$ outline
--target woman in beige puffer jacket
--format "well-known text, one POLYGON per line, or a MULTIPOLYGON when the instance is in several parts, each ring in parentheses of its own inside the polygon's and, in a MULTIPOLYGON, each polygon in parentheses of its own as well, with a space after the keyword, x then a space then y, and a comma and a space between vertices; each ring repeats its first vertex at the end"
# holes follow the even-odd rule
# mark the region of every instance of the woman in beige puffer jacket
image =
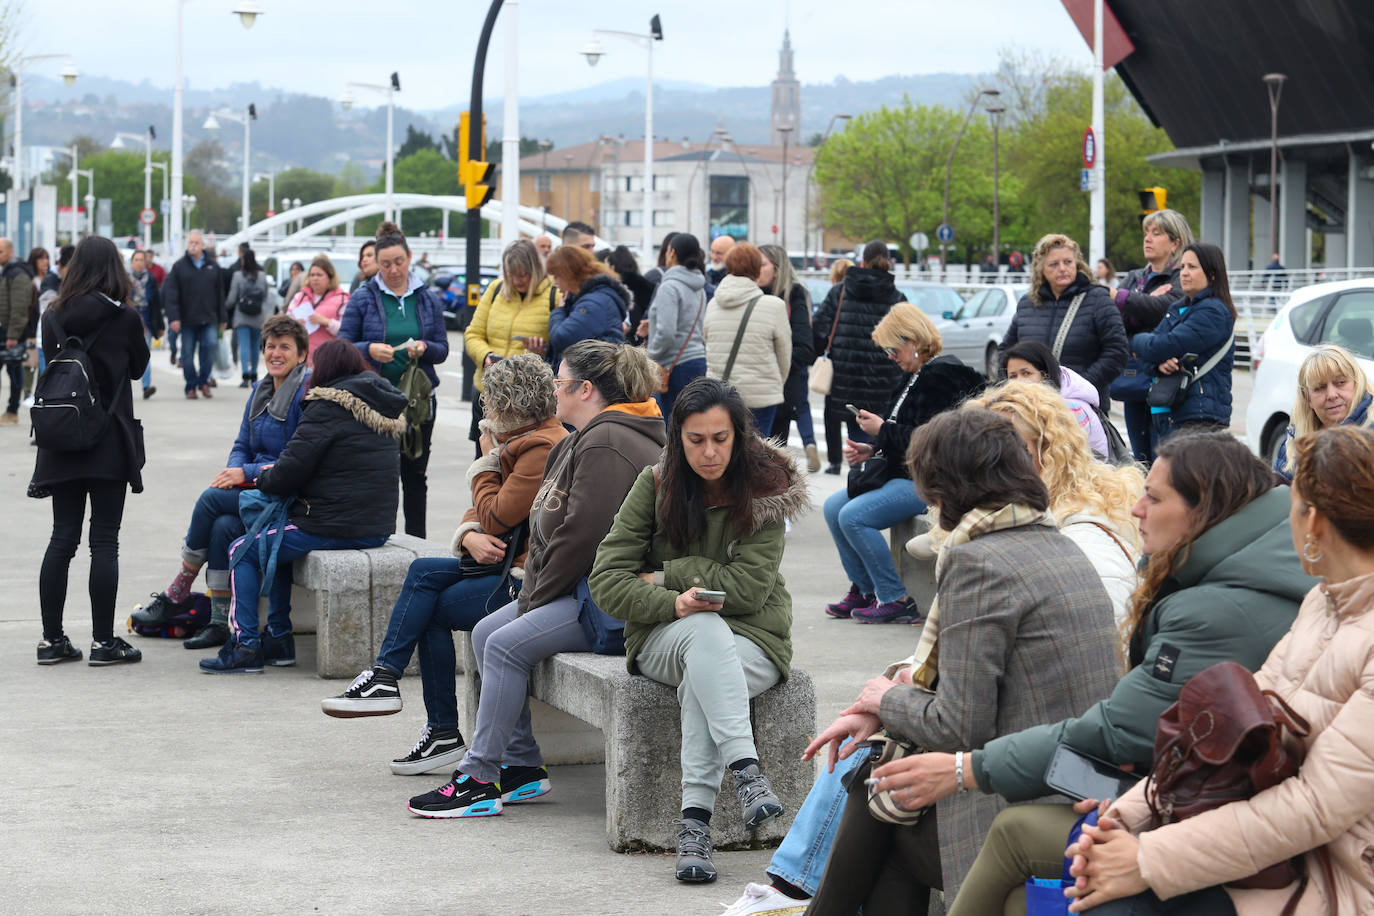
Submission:
POLYGON ((756 246, 741 242, 731 248, 725 262, 727 276, 723 278, 707 308, 703 322, 708 374, 732 384, 754 416, 756 424, 762 435, 768 436, 774 413, 784 400, 783 386, 790 367, 792 340, 786 304, 778 297, 764 293, 759 284, 772 280, 761 276, 766 260, 756 246), (736 357, 727 379, 726 370, 737 333, 752 301, 753 305, 736 357))
MULTIPOLYGON (((1298 774, 1263 792, 1177 823, 1154 828, 1141 783, 1116 802, 1105 818, 1127 829, 1087 830, 1093 839, 1075 865, 1084 904, 1138 894, 1166 899, 1195 892, 1220 899, 1215 887, 1294 856, 1302 856, 1308 878, 1294 916, 1374 913, 1374 431, 1340 426, 1299 439, 1290 518, 1294 541, 1306 571, 1325 580, 1308 594, 1289 633, 1278 643, 1255 678, 1261 689, 1272 689, 1310 724, 1310 734, 1299 742, 1305 754, 1298 774)), ((1295 884, 1279 890, 1223 888, 1239 916, 1269 916, 1280 913, 1299 887, 1295 884)), ((1137 898, 1091 910, 1106 916, 1137 898)))

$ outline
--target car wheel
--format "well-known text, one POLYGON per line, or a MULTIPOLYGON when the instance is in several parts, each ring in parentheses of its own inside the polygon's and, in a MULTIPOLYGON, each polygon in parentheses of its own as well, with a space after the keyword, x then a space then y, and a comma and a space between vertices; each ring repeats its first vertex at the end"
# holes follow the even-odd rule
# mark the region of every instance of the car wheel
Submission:
POLYGON ((996 380, 999 370, 998 347, 993 344, 989 344, 986 350, 985 357, 985 375, 990 380, 996 380))
POLYGON ((1263 459, 1269 466, 1273 466, 1280 446, 1285 436, 1290 422, 1288 417, 1284 415, 1277 415, 1270 420, 1261 441, 1263 459))

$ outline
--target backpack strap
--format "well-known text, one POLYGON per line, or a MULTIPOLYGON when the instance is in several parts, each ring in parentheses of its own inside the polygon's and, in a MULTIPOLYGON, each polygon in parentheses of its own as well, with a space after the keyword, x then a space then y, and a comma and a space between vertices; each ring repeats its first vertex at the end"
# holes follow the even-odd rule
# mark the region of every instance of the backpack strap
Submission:
POLYGON ((734 340, 721 380, 728 384, 731 373, 741 345, 744 332, 757 302, 763 297, 762 292, 747 304, 746 309, 736 333, 734 340))
POLYGON ((1052 348, 1052 352, 1056 360, 1060 359, 1061 352, 1071 326, 1086 295, 1086 290, 1074 297, 1060 326, 1052 348))

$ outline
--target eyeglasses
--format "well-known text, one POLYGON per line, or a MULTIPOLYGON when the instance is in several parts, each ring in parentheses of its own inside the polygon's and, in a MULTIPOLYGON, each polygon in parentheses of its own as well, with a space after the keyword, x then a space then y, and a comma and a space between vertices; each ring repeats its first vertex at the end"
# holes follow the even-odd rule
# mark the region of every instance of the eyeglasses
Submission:
POLYGON ((580 385, 586 380, 574 378, 554 378, 553 383, 556 389, 561 385, 569 383, 576 383, 580 385))
POLYGON ((891 359, 896 359, 898 356, 902 348, 909 342, 904 337, 903 344, 897 347, 886 347, 882 348, 884 353, 891 359))

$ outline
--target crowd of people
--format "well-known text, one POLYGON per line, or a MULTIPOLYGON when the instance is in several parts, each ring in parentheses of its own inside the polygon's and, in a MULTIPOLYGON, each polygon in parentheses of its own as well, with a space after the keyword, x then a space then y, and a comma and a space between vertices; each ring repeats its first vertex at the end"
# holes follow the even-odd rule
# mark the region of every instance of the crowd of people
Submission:
MULTIPOLYGON (((603 650, 598 628, 622 633, 627 670, 674 688, 681 707, 681 802, 663 813, 676 829, 676 879, 697 884, 716 880, 711 824, 725 777, 748 830, 790 813, 795 816, 761 883, 750 883, 727 914, 923 913, 937 889, 954 915, 1026 911, 1027 887, 1055 883, 1073 912, 1181 914, 1358 911, 1374 908, 1368 865, 1369 691, 1374 585, 1374 392, 1356 360, 1338 346, 1315 347, 1300 369, 1292 422, 1271 467, 1229 435, 1235 314, 1222 253, 1167 209, 1143 221, 1144 268, 1118 279, 1110 263, 1090 270, 1075 240, 1058 233, 1040 239, 993 380, 943 352, 939 327, 897 290, 886 244, 870 243, 815 307, 782 248, 671 233, 646 273, 623 249, 599 249, 592 226, 570 223, 558 248, 547 237, 510 243, 462 336, 476 370, 468 508, 444 557, 413 561, 372 664, 321 708, 336 719, 398 714, 405 671, 417 655, 426 717, 414 748, 390 762, 399 776, 452 768, 452 779, 407 801, 414 816, 447 819, 492 816, 553 789, 528 709, 532 669, 554 653, 603 650), (789 526, 811 508, 807 472, 850 470, 822 511, 850 590, 823 613, 864 623, 921 623, 911 654, 874 675, 806 751, 824 763, 799 811, 787 812, 767 774, 755 743, 749 701, 790 675, 794 605, 781 571, 789 526), (1191 681, 1229 662, 1284 704, 1291 768, 1186 818, 1157 797, 1169 761, 1155 735, 1191 681), (903 582, 883 531, 920 516, 930 526, 905 548, 934 565, 935 599, 922 608, 903 582), (1113 765, 1138 782, 1115 798, 1076 793, 1050 773, 1063 754, 1113 765), (475 721, 459 722, 452 632, 469 631, 481 686, 475 721), (822 396, 828 466, 820 461, 808 394, 822 396), (1113 398, 1124 405, 1129 456, 1108 416, 1113 398), (1253 884, 1256 871, 1291 862, 1283 883, 1253 884), (793 422, 801 435, 800 462, 784 447, 793 422), (824 391, 809 387, 818 359, 826 361, 824 391)), ((380 547, 397 529, 425 538, 438 373, 450 350, 439 299, 413 270, 406 236, 386 222, 359 254, 360 280, 345 292, 328 256, 295 266, 285 291, 269 280, 250 247, 225 271, 195 232, 161 283, 146 252, 129 262, 103 237, 23 260, 1 239, 0 326, 8 349, 36 337, 46 376, 78 363, 90 387, 81 427, 55 421, 52 402, 34 403, 37 458, 28 493, 52 499, 53 529, 40 574, 41 666, 82 659, 63 628, 69 568, 90 505, 92 666, 139 662, 141 651, 113 633, 118 541, 126 494, 141 492, 144 449, 131 383, 150 396, 149 341, 177 339, 187 399, 209 398, 218 335, 233 331, 247 403, 227 460, 193 506, 173 580, 133 615, 150 628, 188 612, 202 568, 211 611, 186 648, 219 650, 198 664, 207 674, 255 674, 297 662, 290 613, 291 562, 312 551, 380 547)), ((23 368, 10 374, 9 426, 22 397, 23 368)))

